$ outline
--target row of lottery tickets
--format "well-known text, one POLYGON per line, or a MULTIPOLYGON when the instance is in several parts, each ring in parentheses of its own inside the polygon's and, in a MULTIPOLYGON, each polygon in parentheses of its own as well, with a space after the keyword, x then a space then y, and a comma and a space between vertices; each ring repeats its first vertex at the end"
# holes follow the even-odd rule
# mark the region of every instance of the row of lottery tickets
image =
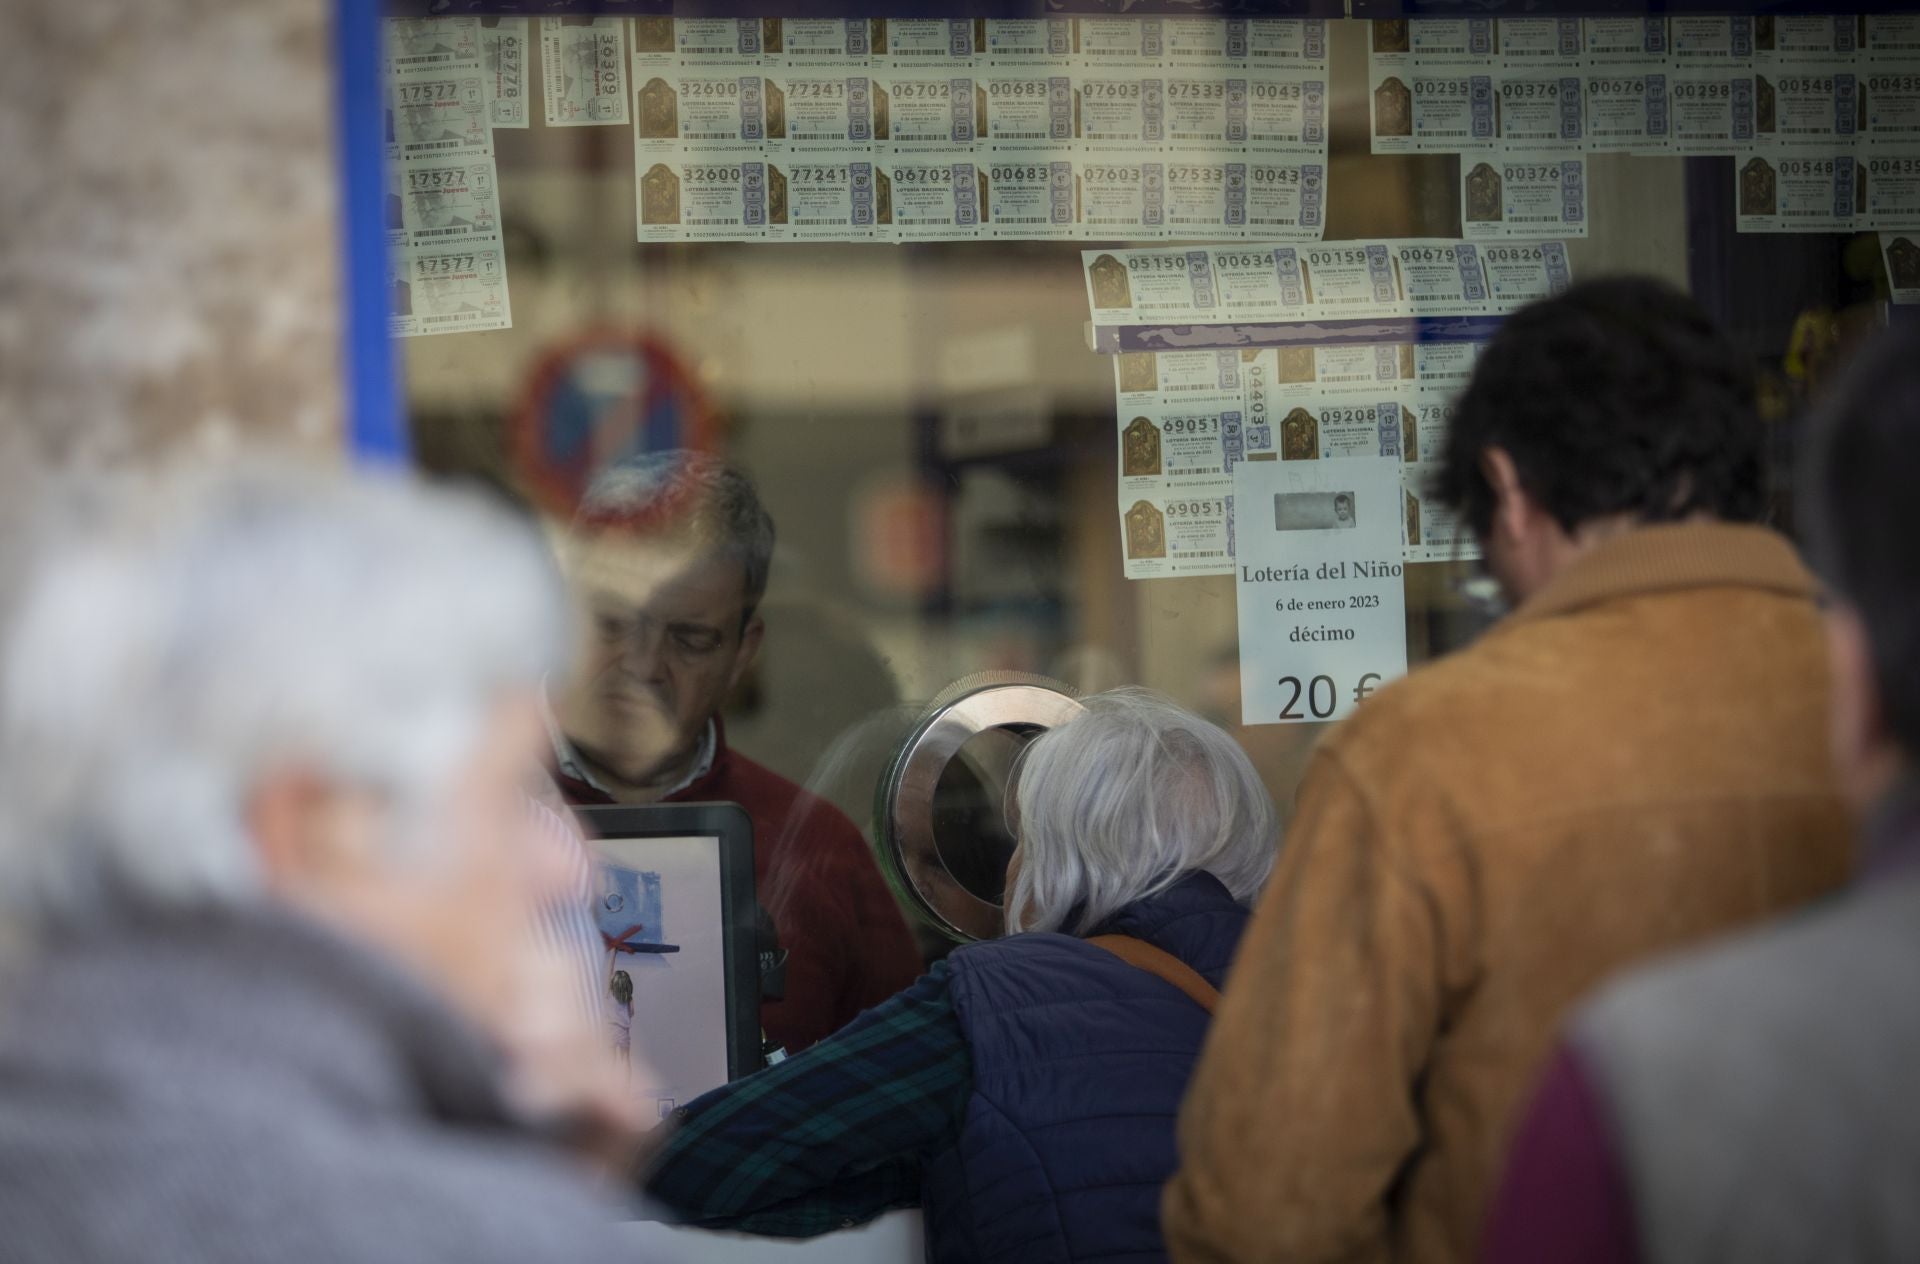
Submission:
POLYGON ((1477 546, 1455 513, 1434 501, 1429 492, 1453 411, 1453 401, 1480 348, 1473 342, 1126 353, 1114 356, 1117 395, 1118 497, 1125 577, 1132 580, 1235 573, 1234 470, 1242 462, 1297 462, 1385 456, 1402 462, 1402 551, 1407 562, 1464 560, 1478 556, 1477 546))
POLYGON ((1155 334, 1170 341, 1190 327, 1263 323, 1286 324, 1501 315, 1570 287, 1572 274, 1565 242, 1545 241, 1490 245, 1445 238, 1082 251, 1083 267, 1094 327, 1172 326, 1155 334))
POLYGON ((493 138, 495 128, 528 128, 529 18, 457 18, 389 19, 385 26, 386 225, 390 247, 390 333, 402 337, 506 329, 512 322, 493 138))
POLYGON ((1402 19, 1372 22, 1369 39, 1369 106, 1374 153, 1446 152, 1462 154, 1462 207, 1468 235, 1514 198, 1504 186, 1511 166, 1604 151, 1649 155, 1733 155, 1740 232, 1839 231, 1920 226, 1920 15, 1819 15, 1815 16, 1402 19))
MULTIPOLYGON (((538 57, 547 126, 630 126, 636 161, 636 235, 640 241, 1060 239, 1317 240, 1323 233, 1327 166, 1327 32, 1324 20, 1191 18, 911 19, 720 19, 541 18, 538 57)), ((527 126, 527 19, 457 16, 394 23, 395 150, 405 161, 487 146, 492 126, 527 126)))
MULTIPOLYGON (((1408 327, 1382 324, 1368 341, 1120 352, 1114 356, 1118 485, 1125 576, 1133 579, 1234 573, 1233 470, 1242 461, 1315 461, 1364 456, 1397 458, 1403 465, 1402 544, 1408 562, 1460 560, 1477 556, 1476 545, 1455 515, 1433 501, 1428 491, 1452 416, 1454 398, 1466 383, 1481 345, 1474 341, 1410 341, 1408 327)), ((1095 325, 1156 326, 1168 342, 1235 325, 1276 324, 1332 331, 1327 321, 1348 321, 1363 332, 1368 321, 1500 315, 1572 284, 1563 242, 1543 242, 1491 247, 1446 239, 1185 250, 1089 251, 1082 255, 1095 325)))
POLYGON ((631 25, 639 240, 1036 240, 1110 237, 1218 240, 1318 240, 1324 229, 1328 113, 1326 27, 1323 20, 1085 17, 1029 19, 635 19, 631 25))

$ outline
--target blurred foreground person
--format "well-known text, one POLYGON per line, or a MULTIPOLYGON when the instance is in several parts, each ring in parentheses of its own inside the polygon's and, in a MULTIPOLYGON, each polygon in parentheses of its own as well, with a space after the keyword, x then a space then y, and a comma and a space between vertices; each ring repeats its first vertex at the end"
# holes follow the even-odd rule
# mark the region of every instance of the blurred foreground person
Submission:
POLYGON ((1920 538, 1909 518, 1920 467, 1920 339, 1908 331, 1886 337, 1846 373, 1816 417, 1801 488, 1813 558, 1830 588, 1826 633, 1833 680, 1830 740, 1843 787, 1865 818, 1862 878, 1849 892, 1819 908, 1618 982, 1577 1014, 1520 1131, 1489 1230, 1489 1260, 1611 1264, 1711 1261, 1887 1261, 1920 1259, 1920 1099, 1913 1077, 1920 1060, 1920 595, 1920 538))
POLYGON ((1814 583, 1787 540, 1762 527, 1764 437, 1748 362, 1687 297, 1657 281, 1624 278, 1587 283, 1514 314, 1489 343, 1458 406, 1436 492, 1463 516, 1515 610, 1476 643, 1380 691, 1319 745, 1301 785, 1287 851, 1255 918, 1181 1120, 1182 1170, 1168 1191, 1167 1228, 1176 1258, 1195 1261, 1465 1261, 1473 1258, 1510 1127, 1564 1010, 1619 965, 1795 906, 1836 886, 1848 868, 1845 817, 1821 744, 1827 683, 1814 583))
POLYGON ((869 1219, 890 1207, 924 1205, 930 1259, 941 1264, 1054 1264, 1065 1261, 1163 1258, 1158 1191, 1174 1167, 1174 1117, 1222 981, 1277 847, 1275 810, 1245 755, 1227 733, 1168 702, 1132 691, 1090 698, 1085 713, 1036 739, 1026 751, 1013 792, 1017 849, 1007 872, 1008 938, 959 948, 915 984, 809 1051, 692 1102, 649 1179, 649 1191, 699 1225, 808 1237, 869 1219))
POLYGON ((42 542, 0 646, 0 898, 9 939, 0 1011, 0 1256, 10 1261, 569 1261, 623 1258, 614 1205, 593 1195, 584 1169, 530 1129, 621 1122, 563 961, 538 957, 537 918, 578 877, 531 833, 523 787, 541 742, 539 683, 562 659, 565 607, 536 541, 480 505, 398 481, 255 471, 116 489, 104 521, 42 542))

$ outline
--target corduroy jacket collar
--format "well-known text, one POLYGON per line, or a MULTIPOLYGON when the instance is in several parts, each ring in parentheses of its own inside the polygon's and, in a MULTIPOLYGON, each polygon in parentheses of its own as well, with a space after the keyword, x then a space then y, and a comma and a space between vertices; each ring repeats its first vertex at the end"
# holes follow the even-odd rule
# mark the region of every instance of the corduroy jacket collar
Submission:
POLYGON ((1575 561, 1508 616, 1510 623, 1552 617, 1622 598, 1704 587, 1741 587, 1765 589, 1813 599, 1818 585, 1787 538, 1766 527, 1718 522, 1698 522, 1640 527, 1601 543, 1575 561))

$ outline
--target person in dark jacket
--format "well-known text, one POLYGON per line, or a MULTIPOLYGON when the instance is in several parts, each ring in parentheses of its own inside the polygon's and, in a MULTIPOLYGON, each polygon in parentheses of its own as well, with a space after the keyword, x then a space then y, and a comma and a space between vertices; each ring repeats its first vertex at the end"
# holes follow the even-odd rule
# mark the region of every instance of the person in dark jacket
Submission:
POLYGON ((1030 744, 1016 780, 1010 813, 1019 844, 1008 871, 1006 938, 959 948, 915 984, 804 1054, 692 1102, 647 1173, 648 1192, 695 1224, 802 1238, 860 1223, 892 1207, 922 1205, 933 1261, 1048 1262, 1163 1259, 1158 1190, 1175 1168, 1175 1114, 1207 1028, 1210 1007, 1277 850, 1276 810, 1245 754, 1226 732, 1167 701, 1133 690, 1089 698, 1085 712, 1030 744))

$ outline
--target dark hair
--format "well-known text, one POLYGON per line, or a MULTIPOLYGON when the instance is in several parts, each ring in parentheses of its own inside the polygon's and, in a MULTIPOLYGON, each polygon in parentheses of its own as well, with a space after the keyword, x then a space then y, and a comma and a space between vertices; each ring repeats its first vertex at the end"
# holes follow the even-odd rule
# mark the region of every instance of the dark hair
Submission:
POLYGON ((1911 521, 1911 508, 1920 479, 1920 333, 1901 328, 1883 334, 1845 369, 1811 418, 1800 474, 1803 531, 1812 561, 1835 596, 1856 611, 1864 624, 1875 665, 1877 692, 1895 740, 1908 754, 1920 754, 1920 533, 1911 521))
POLYGON ((1484 539, 1494 517, 1494 495, 1480 468, 1486 450, 1497 447, 1511 455, 1523 487, 1568 532, 1593 519, 1630 513, 1644 522, 1674 521, 1702 513, 1730 521, 1757 521, 1766 510, 1765 437, 1756 412, 1754 367, 1691 299, 1673 287, 1651 278, 1619 277, 1580 283, 1561 295, 1529 305, 1511 316, 1485 348, 1457 407, 1432 492, 1484 539))

